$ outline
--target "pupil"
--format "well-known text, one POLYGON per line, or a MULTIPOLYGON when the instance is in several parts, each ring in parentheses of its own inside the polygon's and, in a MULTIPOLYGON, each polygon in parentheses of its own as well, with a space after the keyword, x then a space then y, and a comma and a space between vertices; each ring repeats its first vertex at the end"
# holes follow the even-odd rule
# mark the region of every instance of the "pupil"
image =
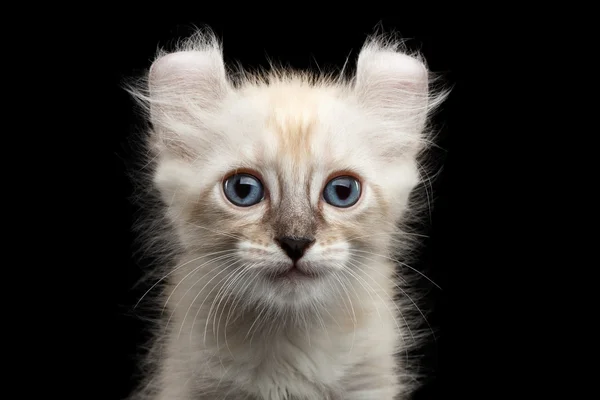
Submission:
POLYGON ((338 185, 336 187, 335 185, 336 195, 342 200, 344 200, 348 198, 351 193, 351 188, 346 186, 338 185))
POLYGON ((249 195, 251 191, 252 187, 251 185, 245 184, 238 182, 235 186, 235 191, 238 196, 243 199, 249 195))

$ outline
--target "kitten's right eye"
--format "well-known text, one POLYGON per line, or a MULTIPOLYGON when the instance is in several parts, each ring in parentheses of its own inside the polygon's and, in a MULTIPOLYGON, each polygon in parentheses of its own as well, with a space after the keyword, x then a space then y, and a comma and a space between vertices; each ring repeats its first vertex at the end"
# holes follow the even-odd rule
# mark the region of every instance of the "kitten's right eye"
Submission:
POLYGON ((264 189, 262 184, 259 179, 249 174, 242 173, 231 176, 224 181, 223 190, 226 197, 230 202, 239 207, 248 207, 256 204, 260 202, 264 199, 264 189))

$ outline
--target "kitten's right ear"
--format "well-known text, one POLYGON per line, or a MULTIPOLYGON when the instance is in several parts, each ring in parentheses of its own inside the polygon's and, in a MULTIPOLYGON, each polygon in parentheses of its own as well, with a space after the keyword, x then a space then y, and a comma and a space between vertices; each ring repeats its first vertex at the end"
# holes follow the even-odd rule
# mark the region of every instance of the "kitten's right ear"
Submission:
POLYGON ((193 96, 195 100, 200 102, 200 106, 210 107, 214 102, 219 100, 227 93, 228 85, 223 59, 219 49, 201 50, 181 51, 160 56, 152 64, 149 74, 149 88, 151 96, 158 106, 162 104, 169 106, 176 107, 182 106, 177 102, 184 100, 186 96, 193 96))
POLYGON ((219 106, 230 90, 230 85, 227 79, 222 53, 217 46, 204 49, 174 52, 158 57, 151 66, 148 78, 150 117, 156 135, 155 139, 157 144, 165 150, 174 150, 178 152, 194 153, 197 147, 208 138, 202 137, 206 121, 219 106))

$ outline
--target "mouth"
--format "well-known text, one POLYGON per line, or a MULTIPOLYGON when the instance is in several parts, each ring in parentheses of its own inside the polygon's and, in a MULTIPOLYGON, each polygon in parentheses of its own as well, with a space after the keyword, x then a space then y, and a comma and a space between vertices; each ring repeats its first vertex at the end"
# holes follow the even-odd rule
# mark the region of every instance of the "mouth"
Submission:
POLYGON ((274 277, 275 280, 288 280, 295 281, 304 280, 308 280, 316 278, 316 275, 309 272, 305 270, 301 269, 296 265, 294 265, 281 272, 277 273, 274 277))

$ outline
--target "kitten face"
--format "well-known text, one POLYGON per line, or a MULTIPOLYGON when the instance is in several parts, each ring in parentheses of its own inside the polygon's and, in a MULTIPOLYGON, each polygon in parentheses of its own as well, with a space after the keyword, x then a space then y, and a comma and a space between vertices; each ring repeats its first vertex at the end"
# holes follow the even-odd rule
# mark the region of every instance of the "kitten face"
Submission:
POLYGON ((376 270, 387 267, 365 262, 365 255, 385 253, 407 204, 409 194, 418 182, 416 156, 421 144, 421 135, 427 107, 427 72, 420 62, 403 54, 367 46, 359 57, 355 84, 311 83, 301 77, 280 77, 268 83, 250 82, 233 89, 226 77, 219 48, 213 43, 202 49, 166 55, 155 62, 150 74, 151 115, 158 161, 154 180, 168 206, 168 215, 177 228, 178 239, 189 253, 232 255, 216 267, 234 271, 237 283, 229 288, 249 301, 260 302, 287 308, 326 302, 339 295, 330 287, 341 281, 360 290, 360 276, 390 276, 392 271, 376 270))

